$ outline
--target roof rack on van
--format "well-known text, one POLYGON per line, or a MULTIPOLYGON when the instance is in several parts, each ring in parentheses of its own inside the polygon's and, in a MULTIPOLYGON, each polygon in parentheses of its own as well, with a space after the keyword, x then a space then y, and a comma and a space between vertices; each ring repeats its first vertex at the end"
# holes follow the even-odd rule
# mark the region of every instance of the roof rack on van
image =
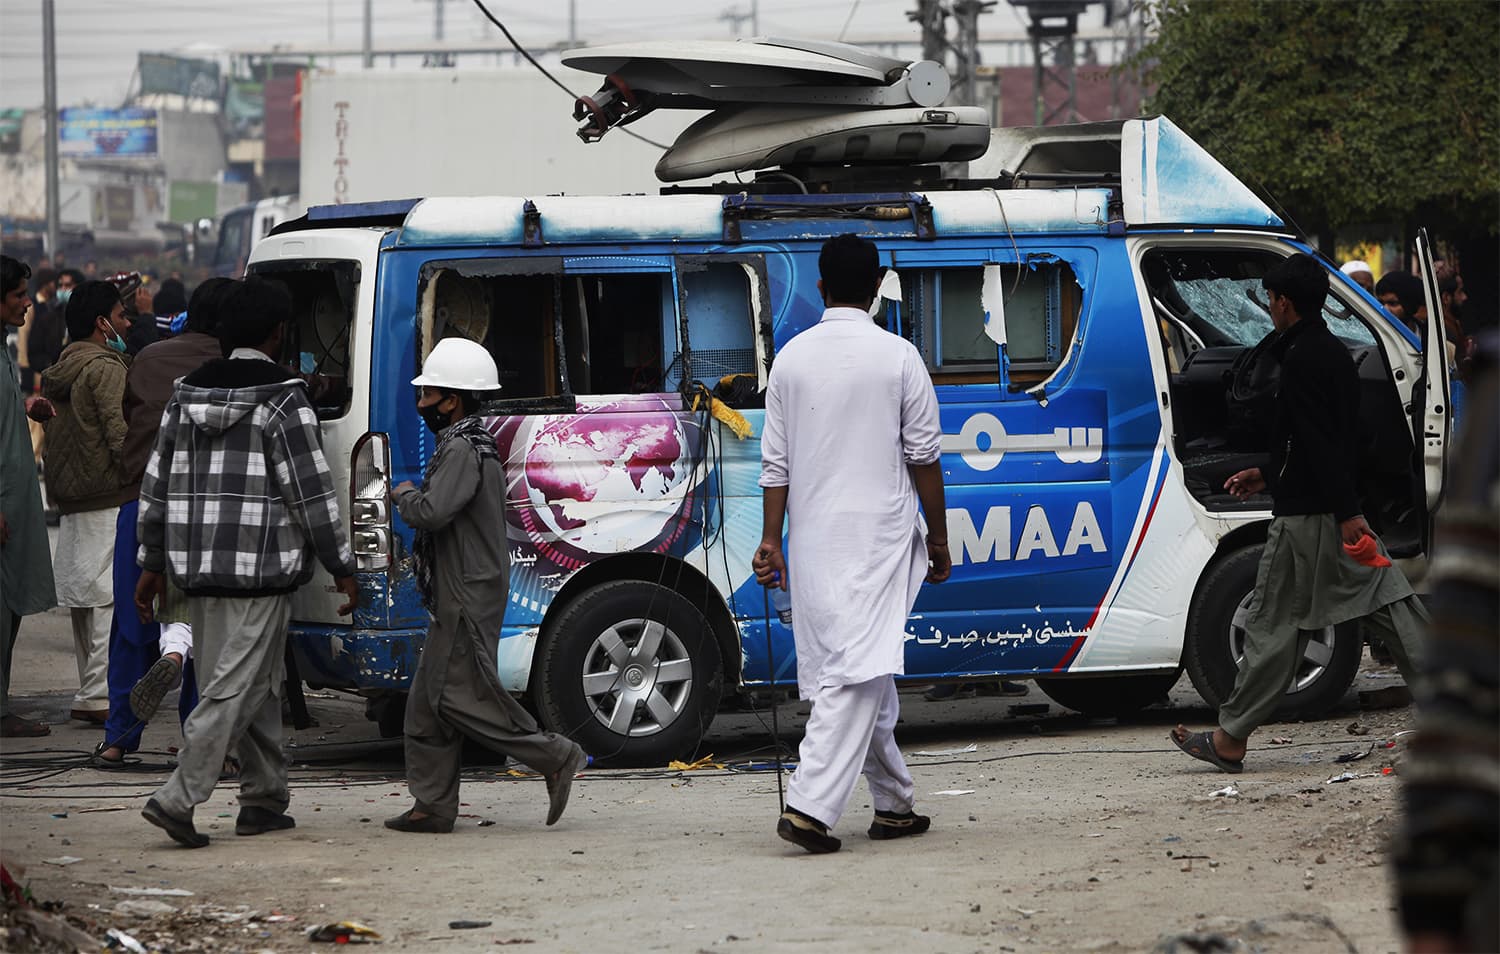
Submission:
POLYGON ((843 44, 760 38, 746 41, 661 42, 604 46, 564 52, 562 61, 570 67, 606 75, 599 92, 576 100, 573 116, 581 122, 579 137, 595 142, 615 126, 628 124, 659 108, 711 110, 684 131, 658 161, 655 172, 661 181, 674 182, 727 172, 736 173, 780 167, 891 166, 963 161, 983 155, 989 144, 990 119, 981 107, 941 107, 951 87, 946 69, 937 61, 902 61, 843 44))

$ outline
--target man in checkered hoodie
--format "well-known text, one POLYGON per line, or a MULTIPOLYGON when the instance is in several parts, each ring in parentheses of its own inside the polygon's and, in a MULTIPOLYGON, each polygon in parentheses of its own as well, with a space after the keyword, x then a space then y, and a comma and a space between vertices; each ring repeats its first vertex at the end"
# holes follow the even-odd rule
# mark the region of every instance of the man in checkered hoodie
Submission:
POLYGON ((353 561, 305 384, 276 363, 292 306, 282 287, 252 277, 225 295, 218 332, 225 359, 210 361, 175 384, 141 487, 138 523, 140 578, 135 599, 142 620, 149 621, 167 573, 187 595, 199 675, 200 701, 187 720, 177 770, 147 803, 142 815, 185 847, 203 847, 210 841, 193 826, 193 809, 211 796, 227 753, 236 749, 242 766, 236 835, 251 835, 292 828, 286 768, 281 748, 281 688, 285 678, 284 650, 293 592, 313 575, 315 559, 330 572, 347 600, 339 612, 351 613, 357 600, 353 561))

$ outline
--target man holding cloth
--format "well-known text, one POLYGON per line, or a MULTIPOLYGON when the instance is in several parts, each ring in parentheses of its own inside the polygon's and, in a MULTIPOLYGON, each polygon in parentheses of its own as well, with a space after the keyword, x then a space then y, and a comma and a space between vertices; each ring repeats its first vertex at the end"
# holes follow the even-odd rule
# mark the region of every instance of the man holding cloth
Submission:
POLYGON ((1400 569, 1395 568, 1362 515, 1356 483, 1359 383, 1356 369, 1345 345, 1331 333, 1321 315, 1330 282, 1322 266, 1307 254, 1296 254, 1270 268, 1263 279, 1277 337, 1269 351, 1280 364, 1269 466, 1239 471, 1227 480, 1224 488, 1241 499, 1266 491, 1274 498, 1273 514, 1245 624, 1245 657, 1232 692, 1219 709, 1219 729, 1192 733, 1179 724, 1169 736, 1186 753, 1230 773, 1242 772, 1248 737, 1273 714, 1297 669, 1300 630, 1315 630, 1359 618, 1376 627, 1409 686, 1415 683, 1426 613, 1400 569))
POLYGON ((936 395, 920 354, 910 343, 877 327, 868 313, 882 275, 877 251, 872 242, 847 233, 826 242, 819 257, 819 289, 826 307, 819 324, 797 335, 779 351, 770 375, 762 440, 763 538, 752 561, 758 582, 790 591, 800 696, 813 704, 777 835, 813 854, 837 851, 842 841, 828 833, 840 817, 862 771, 871 787, 875 816, 867 834, 877 840, 925 833, 931 820, 914 812, 913 781, 892 735, 900 710, 893 676, 904 671, 905 626, 923 579, 940 584, 950 573, 940 449, 941 429, 936 395), (782 552, 782 528, 789 517, 788 552, 782 552), (925 535, 918 500, 930 526, 925 535))

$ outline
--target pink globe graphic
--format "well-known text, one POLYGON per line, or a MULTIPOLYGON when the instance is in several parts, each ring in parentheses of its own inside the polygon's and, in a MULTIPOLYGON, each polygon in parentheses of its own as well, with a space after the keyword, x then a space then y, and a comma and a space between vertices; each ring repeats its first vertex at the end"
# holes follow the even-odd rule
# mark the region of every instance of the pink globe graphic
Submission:
POLYGON ((509 497, 527 537, 544 557, 563 569, 575 569, 596 556, 631 551, 663 552, 678 540, 690 522, 694 464, 692 420, 671 411, 665 400, 656 397, 595 406, 568 416, 527 418, 520 423, 511 443, 509 497))

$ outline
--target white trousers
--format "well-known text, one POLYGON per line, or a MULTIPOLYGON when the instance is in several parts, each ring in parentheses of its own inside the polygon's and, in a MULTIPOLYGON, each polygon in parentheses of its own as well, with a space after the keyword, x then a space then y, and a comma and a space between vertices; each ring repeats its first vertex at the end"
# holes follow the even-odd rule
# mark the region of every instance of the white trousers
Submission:
POLYGON ((159 650, 162 655, 176 653, 186 660, 192 658, 192 630, 190 625, 185 623, 162 623, 160 627, 159 650))
POLYGON ((911 811, 914 803, 913 781, 892 734, 899 717, 899 703, 893 675, 884 675, 860 684, 816 688, 810 696, 811 711, 799 752, 799 764, 788 786, 786 804, 832 828, 841 817, 861 772, 866 776, 875 810, 900 813, 911 811))
POLYGON ((80 685, 71 707, 76 710, 105 712, 109 709, 109 694, 107 677, 108 653, 113 614, 113 606, 75 607, 69 609, 80 685))

